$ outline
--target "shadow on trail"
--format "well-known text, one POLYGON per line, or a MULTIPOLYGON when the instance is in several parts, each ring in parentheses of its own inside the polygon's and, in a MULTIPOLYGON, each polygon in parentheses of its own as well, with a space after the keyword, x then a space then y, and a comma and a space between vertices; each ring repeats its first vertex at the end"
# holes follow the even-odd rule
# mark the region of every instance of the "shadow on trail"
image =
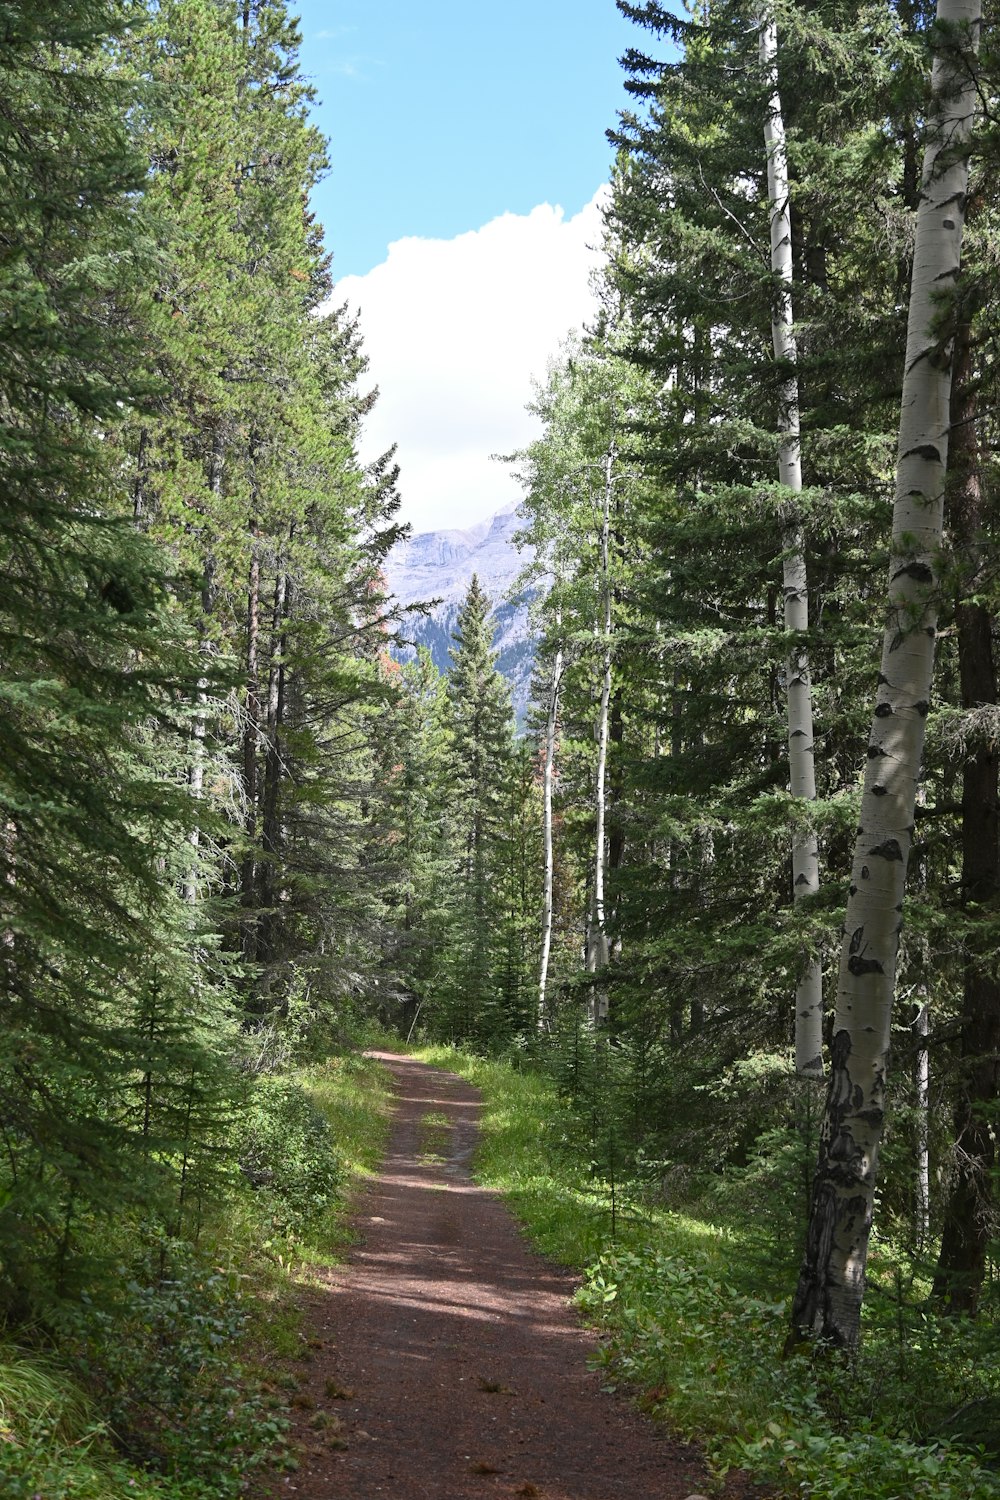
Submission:
POLYGON ((603 1392, 586 1359, 595 1341, 579 1327, 569 1302, 574 1278, 533 1254, 496 1196, 472 1183, 468 1170, 477 1131, 478 1094, 461 1080, 410 1059, 375 1052, 393 1074, 397 1106, 392 1139, 382 1172, 357 1219, 365 1243, 314 1292, 309 1309, 317 1329, 333 1339, 313 1361, 301 1402, 316 1404, 309 1431, 320 1436, 299 1473, 287 1478, 281 1489, 311 1499, 467 1500, 493 1496, 537 1496, 549 1500, 681 1500, 707 1482, 696 1454, 664 1437, 646 1419, 603 1392))

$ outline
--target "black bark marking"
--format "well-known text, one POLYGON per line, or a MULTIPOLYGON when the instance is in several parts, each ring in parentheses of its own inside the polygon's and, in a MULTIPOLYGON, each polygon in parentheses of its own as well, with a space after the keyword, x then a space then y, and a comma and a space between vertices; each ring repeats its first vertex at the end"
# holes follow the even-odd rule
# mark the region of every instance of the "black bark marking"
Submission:
POLYGON ((792 731, 789 737, 792 739, 806 737, 806 731, 800 729, 792 731))
POLYGON ((884 968, 879 961, 855 956, 849 960, 848 965, 849 972, 855 977, 862 977, 868 974, 884 974, 884 968))
POLYGON ((903 863, 903 854, 899 842, 894 839, 887 839, 881 845, 871 848, 868 852, 870 856, 883 858, 891 862, 898 861, 903 863))
POLYGON ((914 704, 915 709, 921 717, 926 718, 929 712, 929 702, 925 700, 921 700, 914 704))
POLYGON ((897 570, 892 576, 892 582, 904 576, 908 576, 918 583, 929 584, 934 582, 932 569, 925 562, 914 561, 897 570))
POLYGON ((800 874, 796 879, 795 884, 796 886, 805 885, 809 885, 809 878, 804 874, 800 874))
POLYGON ((883 673, 879 672, 877 682, 877 686, 880 687, 884 685, 889 685, 889 680, 883 673))
POLYGON ((857 1175, 856 1164, 862 1154, 848 1128, 841 1127, 831 1141, 829 1151, 830 1161, 841 1168, 847 1167, 849 1170, 846 1174, 841 1171, 836 1174, 841 1181, 846 1176, 849 1180, 857 1175))
POLYGON ((957 226, 956 221, 950 217, 944 219, 942 222, 943 227, 948 230, 954 230, 957 226))
POLYGON ((852 884, 849 889, 849 895, 852 897, 856 895, 858 890, 857 886, 852 884))
POLYGON ((889 752, 879 745, 870 744, 868 748, 867 755, 869 760, 873 760, 879 758, 888 758, 889 752))
POLYGON ((863 880, 868 880, 870 877, 870 870, 868 866, 864 865, 861 870, 860 877, 863 880))
POLYGON ((890 643, 889 650, 890 654, 898 650, 905 642, 907 638, 906 634, 902 632, 898 632, 890 643))
POLYGON ((918 445, 900 456, 904 459, 911 457, 918 457, 926 461, 940 463, 941 459, 940 451, 936 445, 929 443, 918 445))
MULTIPOLYGON (((854 955, 860 951, 864 943, 864 926, 860 926, 855 930, 851 936, 849 946, 849 954, 854 955)), ((843 1032, 838 1035, 847 1036, 847 1032, 843 1032)))
POLYGON ((875 718, 885 718, 893 715, 894 711, 892 705, 884 702, 877 705, 875 711, 875 718))
POLYGON ((885 786, 877 785, 872 788, 871 794, 876 797, 881 797, 888 794, 888 790, 885 786))

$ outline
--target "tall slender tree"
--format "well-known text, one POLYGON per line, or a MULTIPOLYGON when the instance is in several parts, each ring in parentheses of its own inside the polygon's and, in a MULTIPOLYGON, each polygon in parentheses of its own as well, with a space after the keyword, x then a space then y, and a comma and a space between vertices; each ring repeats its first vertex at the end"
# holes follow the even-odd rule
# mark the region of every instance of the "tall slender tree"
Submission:
POLYGON ((927 142, 924 154, 907 330, 886 625, 842 949, 829 1087, 803 1263, 792 1311, 793 1333, 815 1335, 847 1349, 857 1346, 880 1141, 884 1119, 891 1015, 907 865, 913 839, 916 793, 931 687, 951 410, 954 332, 948 321, 959 269, 973 127, 978 99, 975 64, 982 17, 981 0, 938 0, 927 142))
MULTIPOLYGON (((770 263, 775 282, 771 322, 775 361, 785 370, 779 390, 779 481, 793 497, 802 494, 802 478, 797 351, 793 311, 793 257, 789 170, 778 77, 778 36, 776 23, 765 6, 760 13, 760 60, 770 89, 764 131, 770 223, 770 263)), ((785 662, 788 726, 788 756, 792 796, 812 802, 816 800, 811 676, 807 649, 801 643, 793 648, 785 662)), ((822 1077, 822 1035, 823 1003, 822 966, 817 956, 807 958, 795 995, 795 1063, 798 1074, 808 1077, 822 1077)), ((808 628, 808 587, 804 536, 791 499, 783 541, 784 626, 790 637, 801 642, 808 628)), ((818 838, 814 828, 796 829, 792 843, 792 876, 794 900, 816 894, 819 886, 818 838)))

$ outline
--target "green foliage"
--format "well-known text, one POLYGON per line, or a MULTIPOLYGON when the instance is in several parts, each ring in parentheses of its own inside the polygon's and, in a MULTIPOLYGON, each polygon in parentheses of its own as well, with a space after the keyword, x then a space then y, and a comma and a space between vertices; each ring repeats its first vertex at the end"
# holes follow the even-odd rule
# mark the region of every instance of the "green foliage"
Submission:
POLYGON ((303 1259, 325 1259, 345 1240, 344 1215, 350 1182, 358 1172, 373 1170, 384 1148, 388 1111, 386 1076, 378 1064, 354 1055, 334 1058, 294 1080, 264 1079, 254 1110, 258 1139, 276 1140, 282 1127, 302 1130, 296 1170, 262 1192, 236 1177, 230 1203, 205 1226, 202 1250, 153 1230, 142 1255, 136 1256, 137 1225, 124 1227, 113 1247, 114 1277, 76 1309, 63 1308, 52 1354, 5 1345, 0 1350, 0 1476, 5 1497, 99 1500, 206 1500, 244 1493, 247 1477, 284 1454, 282 1404, 255 1372, 265 1363, 300 1351, 292 1267, 303 1259), (297 1219, 304 1188, 301 1168, 310 1139, 318 1146, 332 1136, 339 1145, 334 1155, 325 1144, 304 1165, 306 1174, 336 1160, 336 1195, 297 1219))
MULTIPOLYGON (((432 894, 438 908, 435 925, 439 948, 423 986, 426 1011, 422 1021, 430 1035, 467 1041, 483 1047, 500 1047, 532 1025, 534 969, 530 959, 537 891, 537 806, 529 751, 515 746, 510 690, 497 671, 490 603, 474 576, 458 619, 444 699, 435 704, 435 719, 445 732, 444 744, 434 759, 440 780, 435 800, 443 813, 432 894)), ((423 662, 417 687, 427 702, 429 662, 423 662)))
POLYGON ((245 1473, 266 1459, 282 1429, 245 1382, 234 1354, 247 1327, 246 1278, 234 1261, 222 1266, 181 1241, 154 1243, 142 1265, 121 1267, 121 1298, 113 1307, 92 1306, 81 1314, 74 1342, 79 1363, 115 1437, 132 1459, 183 1480, 210 1482, 221 1497, 241 1492, 245 1473))
POLYGON ((350 1181, 338 1130, 368 1159, 351 1116, 376 1086, 359 1072, 353 1105, 340 1109, 336 1069, 315 1085, 318 1106, 297 1079, 247 1075, 329 1052, 367 1007, 390 924, 379 883, 378 718, 395 693, 380 666, 384 603, 377 568, 398 532, 391 456, 363 471, 353 448, 370 397, 357 389, 365 364, 356 327, 341 311, 318 312, 331 287, 328 257, 306 201, 326 158, 297 61, 299 33, 282 0, 253 3, 45 0, 0 8, 0 493, 0 1143, 0 1312, 52 1356, 10 1358, 2 1489, 32 1495, 235 1494, 278 1434, 241 1369, 249 1285, 273 1297, 297 1246, 333 1234, 350 1181), (71 1355, 85 1371, 92 1404, 78 1412, 62 1370, 71 1355), (112 1441, 161 1473, 162 1483, 114 1461, 112 1441), (36 1412, 29 1382, 49 1372, 55 1393, 36 1412))
POLYGON ((991 1500, 1000 1493, 1000 1483, 971 1444, 982 1442, 998 1400, 996 1333, 990 1326, 937 1318, 926 1306, 920 1286, 908 1302, 894 1279, 895 1261, 881 1253, 870 1268, 882 1281, 869 1300, 867 1340, 856 1362, 834 1355, 816 1360, 803 1353, 782 1357, 787 1327, 787 1260, 771 1238, 784 1224, 782 1168, 789 1143, 765 1139, 764 1165, 748 1162, 747 1177, 706 1208, 704 1197, 692 1213, 663 1211, 648 1196, 639 1213, 622 1215, 612 1243, 609 1204, 596 1202, 588 1162, 590 1126, 552 1084, 533 1069, 437 1049, 422 1055, 464 1074, 484 1091, 483 1139, 475 1161, 478 1179, 501 1190, 539 1248, 585 1273, 578 1300, 586 1315, 603 1329, 600 1365, 608 1386, 620 1384, 682 1435, 698 1439, 719 1471, 743 1466, 777 1493, 830 1500, 851 1494, 887 1500, 919 1495, 991 1500), (753 1192, 763 1226, 748 1227, 745 1201, 729 1201, 728 1192, 753 1192), (971 1413, 979 1416, 975 1436, 968 1425, 971 1413))
POLYGON ((18 1500, 120 1500, 203 1500, 206 1492, 202 1480, 169 1479, 137 1468, 116 1456, 105 1421, 98 1418, 92 1390, 84 1393, 86 1381, 76 1382, 61 1365, 43 1355, 5 1344, 0 1352, 0 1479, 4 1495, 18 1500))
POLYGON ((241 1170, 263 1201, 256 1211, 263 1221, 269 1218, 277 1235, 300 1232, 322 1216, 341 1195, 345 1173, 331 1125, 299 1084, 283 1077, 263 1077, 253 1080, 249 1101, 241 1114, 236 1145, 241 1170))

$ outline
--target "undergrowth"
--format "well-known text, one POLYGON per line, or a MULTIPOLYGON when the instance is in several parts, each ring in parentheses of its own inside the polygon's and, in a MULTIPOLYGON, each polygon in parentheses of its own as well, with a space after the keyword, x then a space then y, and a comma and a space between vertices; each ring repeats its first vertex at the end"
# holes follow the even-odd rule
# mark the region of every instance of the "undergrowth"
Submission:
POLYGON ((262 1465, 295 1466, 284 1446, 286 1393, 271 1379, 274 1362, 299 1352, 302 1343, 295 1286, 313 1267, 334 1260, 348 1242, 347 1212, 357 1178, 376 1169, 388 1129, 387 1085, 382 1068, 356 1055, 348 1055, 253 1082, 253 1095, 242 1115, 238 1160, 227 1190, 204 1220, 195 1245, 140 1223, 124 1223, 102 1253, 113 1274, 75 1305, 54 1307, 46 1327, 28 1328, 0 1343, 0 1494, 7 1500, 223 1500, 244 1494, 262 1465))
POLYGON ((874 1258, 884 1280, 868 1298, 863 1348, 857 1359, 782 1357, 791 1287, 789 1245, 769 1245, 757 1222, 727 1211, 725 1195, 699 1199, 689 1212, 657 1206, 644 1181, 620 1177, 613 1153, 600 1147, 590 1120, 559 1093, 550 1078, 514 1063, 469 1057, 450 1048, 431 1047, 418 1054, 425 1060, 459 1073, 484 1091, 483 1136, 476 1164, 478 1179, 502 1192, 539 1250, 583 1273, 578 1305, 603 1334, 599 1362, 607 1387, 621 1386, 684 1437, 699 1441, 718 1476, 733 1467, 745 1468, 777 1495, 810 1500, 996 1500, 1000 1495, 995 1434, 1000 1406, 1000 1345, 992 1328, 934 1317, 918 1284, 903 1286, 898 1262, 884 1243, 874 1258))

